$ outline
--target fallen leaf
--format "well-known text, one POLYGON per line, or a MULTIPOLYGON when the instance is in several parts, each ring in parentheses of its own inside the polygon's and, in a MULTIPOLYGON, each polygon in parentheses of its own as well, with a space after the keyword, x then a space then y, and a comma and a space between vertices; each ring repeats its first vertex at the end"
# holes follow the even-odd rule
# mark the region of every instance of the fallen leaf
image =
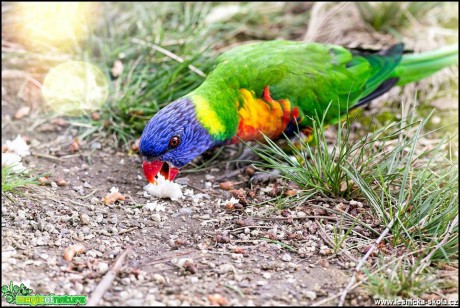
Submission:
POLYGON ((228 210, 233 210, 234 208, 234 204, 232 203, 226 203, 225 205, 225 209, 228 210))
POLYGON ((355 271, 356 277, 356 282, 360 282, 364 277, 364 274, 360 271, 355 271))
POLYGON ((38 181, 40 185, 45 185, 50 184, 50 179, 46 177, 42 177, 38 178, 38 181))
POLYGON ((219 186, 221 189, 225 190, 229 191, 227 190, 232 190, 234 189, 234 185, 233 182, 229 181, 227 181, 220 183, 219 186))
POLYGON ((255 172, 255 168, 251 166, 248 166, 245 170, 246 174, 249 176, 253 176, 255 172))
POLYGON ((134 143, 131 148, 132 148, 133 151, 139 151, 140 138, 136 139, 134 143))
POLYGON ((292 189, 290 189, 286 191, 285 194, 287 196, 293 196, 297 194, 297 191, 292 189))
POLYGON ((186 261, 184 265, 184 270, 188 271, 192 274, 195 274, 197 271, 196 265, 192 262, 188 261, 186 261))
POLYGON ((236 190, 234 189, 229 191, 231 194, 233 196, 237 198, 238 198, 239 202, 240 203, 244 206, 249 204, 249 203, 245 196, 246 195, 246 191, 245 190, 240 188, 241 189, 236 190))
POLYGON ((254 226, 255 224, 254 220, 250 217, 247 218, 243 220, 243 219, 234 220, 236 221, 234 222, 238 225, 243 227, 248 226, 254 226))
POLYGON ((15 117, 17 119, 22 119, 24 117, 28 116, 30 112, 30 107, 28 106, 24 106, 20 108, 19 108, 15 114, 14 118, 15 117))
POLYGON ((320 258, 319 263, 322 268, 329 268, 329 263, 327 259, 321 259, 320 258))
POLYGON ((69 184, 64 180, 65 179, 60 178, 56 180, 56 184, 59 186, 65 186, 69 184))
POLYGON ((74 153, 80 150, 80 146, 78 138, 74 138, 73 142, 70 144, 69 149, 71 153, 74 153))
POLYGON ((126 199, 124 195, 123 195, 117 191, 116 192, 112 192, 107 194, 103 199, 104 203, 107 205, 113 204, 114 203, 119 200, 123 201, 126 199))
POLYGON ((52 132, 57 131, 57 127, 55 125, 48 123, 45 124, 40 126, 41 127, 37 130, 40 132, 52 132))
POLYGON ((221 295, 219 294, 210 294, 212 295, 208 295, 208 299, 211 304, 213 305, 217 305, 221 306, 228 305, 229 303, 227 299, 221 295))
POLYGON ((64 250, 64 259, 69 262, 71 261, 76 254, 80 254, 84 252, 85 252, 85 248, 83 244, 79 243, 78 243, 68 247, 64 250))
POLYGON ((229 237, 225 235, 216 235, 216 242, 221 243, 229 243, 230 241, 229 237))

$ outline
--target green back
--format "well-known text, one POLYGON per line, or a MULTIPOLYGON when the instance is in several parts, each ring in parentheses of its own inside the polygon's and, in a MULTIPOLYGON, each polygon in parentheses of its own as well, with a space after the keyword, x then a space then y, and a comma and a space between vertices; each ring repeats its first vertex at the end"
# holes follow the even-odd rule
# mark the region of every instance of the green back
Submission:
POLYGON ((330 102, 332 103, 325 118, 326 123, 332 123, 336 121, 363 97, 375 90, 384 80, 388 78, 401 59, 401 54, 389 55, 353 55, 348 49, 338 46, 313 43, 286 41, 270 41, 240 46, 226 52, 219 57, 215 68, 204 83, 193 93, 206 98, 229 128, 229 135, 236 130, 238 116, 234 109, 235 101, 238 97, 238 90, 242 88, 253 90, 260 98, 264 88, 269 85, 272 96, 275 100, 284 99, 289 99, 293 106, 298 106, 307 117, 301 124, 307 126, 311 125, 310 117, 315 119, 315 113, 322 117, 330 102))

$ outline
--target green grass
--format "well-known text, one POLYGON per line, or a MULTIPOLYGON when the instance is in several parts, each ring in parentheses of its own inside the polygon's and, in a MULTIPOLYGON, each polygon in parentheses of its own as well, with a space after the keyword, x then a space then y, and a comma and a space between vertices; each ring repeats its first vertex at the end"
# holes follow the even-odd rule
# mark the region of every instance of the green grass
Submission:
MULTIPOLYGON (((381 271, 377 274, 367 271, 364 273, 368 276, 367 288, 373 295, 374 299, 394 300, 399 298, 416 299, 429 292, 438 291, 439 281, 436 280, 435 276, 431 271, 422 275, 417 275, 413 272, 415 268, 409 257, 408 259, 402 259, 388 267, 386 271, 381 271)), ((379 260, 378 265, 382 266, 387 262, 379 260)))
POLYGON ((20 188, 24 187, 28 185, 38 184, 37 179, 40 176, 33 176, 23 173, 14 173, 11 166, 2 166, 2 188, 1 186, 2 193, 7 192, 17 192, 19 187, 20 188))
POLYGON ((436 7, 437 7, 443 4, 436 2, 380 2, 376 3, 364 2, 357 2, 356 4, 363 19, 366 22, 377 31, 384 32, 395 32, 410 25, 413 20, 420 21, 436 7))
MULTIPOLYGON (((458 215, 458 159, 453 153, 458 147, 458 133, 446 134, 433 145, 429 146, 422 145, 435 131, 424 131, 430 117, 419 120, 413 110, 409 115, 403 116, 400 121, 394 121, 374 130, 363 128, 367 132, 362 138, 350 133, 352 120, 338 125, 336 140, 327 140, 321 119, 316 121, 313 130, 316 137, 315 145, 302 141, 297 145, 288 139, 289 151, 293 156, 289 155, 277 144, 269 140, 258 148, 252 148, 263 161, 254 163, 256 167, 262 169, 277 169, 282 173, 282 177, 299 185, 302 191, 298 198, 304 201, 318 196, 362 199, 370 208, 374 219, 379 220, 382 229, 373 227, 373 235, 378 235, 391 221, 395 221, 385 241, 395 249, 393 253, 419 250, 423 251, 399 267, 393 276, 387 277, 387 271, 376 274, 369 268, 371 293, 376 293, 409 296, 411 292, 426 285, 421 277, 430 269, 430 265, 448 262, 456 264, 458 259, 458 231, 448 232, 451 225, 458 215)), ((360 217, 353 218, 342 216, 333 231, 334 252, 338 253, 343 249, 349 249, 358 242, 363 241, 350 234, 360 217)))

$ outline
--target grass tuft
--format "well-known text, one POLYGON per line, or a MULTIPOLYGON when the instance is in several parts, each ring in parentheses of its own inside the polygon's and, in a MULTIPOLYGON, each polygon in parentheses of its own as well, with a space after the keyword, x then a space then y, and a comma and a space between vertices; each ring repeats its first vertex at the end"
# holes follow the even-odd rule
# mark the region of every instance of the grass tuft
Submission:
POLYGON ((424 16, 436 7, 441 5, 437 2, 361 2, 357 2, 356 4, 364 21, 377 31, 390 32, 399 30, 407 26, 415 20, 423 20, 424 16))
POLYGON ((34 184, 38 184, 37 180, 40 176, 31 176, 24 173, 19 173, 13 172, 13 166, 2 166, 2 188, 1 186, 2 193, 7 192, 16 192, 19 188, 34 184))
MULTIPOLYGON (((448 263, 456 263, 458 259, 458 231, 457 227, 458 205, 458 159, 452 152, 452 148, 458 148, 457 133, 449 134, 428 145, 425 141, 434 131, 425 132, 425 128, 431 116, 419 121, 414 110, 411 114, 403 116, 401 120, 389 123, 359 138, 350 132, 352 123, 348 122, 338 125, 336 138, 331 141, 326 136, 322 120, 316 120, 313 129, 316 141, 316 147, 302 140, 298 144, 287 139, 288 149, 294 156, 289 155, 277 144, 267 139, 267 144, 252 149, 263 160, 254 164, 259 168, 267 168, 279 170, 284 178, 299 185, 306 200, 319 195, 329 197, 358 198, 362 200, 371 208, 374 218, 383 228, 393 222, 386 240, 394 257, 407 251, 422 251, 409 263, 399 264, 393 275, 388 278, 386 271, 370 275, 370 286, 376 286, 372 292, 408 297, 417 289, 425 289, 423 277, 435 264, 448 263)), ((342 246, 347 247, 349 241, 353 241, 350 234, 357 224, 342 224, 344 220, 339 220, 333 234, 334 252, 338 252, 342 246)))
MULTIPOLYGON (((432 273, 427 273, 423 275, 415 275, 414 270, 413 262, 410 257, 407 259, 400 259, 397 263, 390 265, 386 270, 375 273, 367 271, 365 273, 368 278, 367 288, 373 296, 374 299, 380 299, 391 300, 403 298, 417 299, 424 294, 437 290, 438 281, 437 281, 432 273)), ((380 260, 377 266, 384 266, 385 261, 380 260)))

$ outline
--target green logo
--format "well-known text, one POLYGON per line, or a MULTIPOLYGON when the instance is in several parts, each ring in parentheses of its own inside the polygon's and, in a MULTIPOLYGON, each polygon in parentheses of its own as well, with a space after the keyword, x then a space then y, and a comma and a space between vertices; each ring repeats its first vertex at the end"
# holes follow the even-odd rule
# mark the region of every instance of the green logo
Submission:
POLYGON ((1 289, 2 298, 5 298, 6 302, 10 304, 35 306, 38 305, 87 305, 86 296, 80 295, 56 295, 52 294, 46 295, 42 295, 38 294, 32 295, 33 290, 28 288, 27 288, 22 282, 20 286, 14 285, 11 280, 9 285, 3 285, 1 289))

